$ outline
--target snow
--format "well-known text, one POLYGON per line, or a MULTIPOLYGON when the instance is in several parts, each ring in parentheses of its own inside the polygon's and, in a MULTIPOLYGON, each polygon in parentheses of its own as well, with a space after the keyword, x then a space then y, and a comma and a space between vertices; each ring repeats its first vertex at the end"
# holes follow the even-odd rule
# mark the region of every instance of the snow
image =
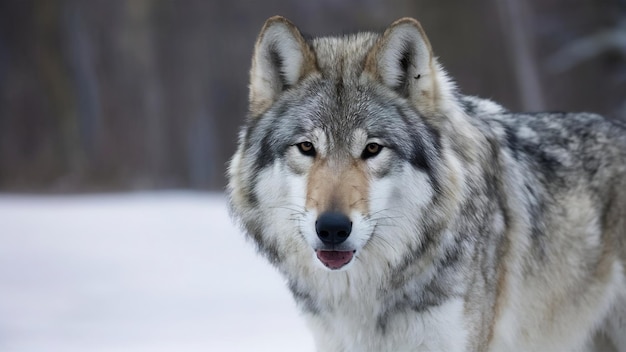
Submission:
POLYGON ((50 351, 81 351, 314 351, 313 342, 282 279, 275 270, 260 257, 228 217, 225 198, 222 194, 183 192, 159 192, 104 195, 44 196, 0 194, 0 351, 11 352, 50 351))

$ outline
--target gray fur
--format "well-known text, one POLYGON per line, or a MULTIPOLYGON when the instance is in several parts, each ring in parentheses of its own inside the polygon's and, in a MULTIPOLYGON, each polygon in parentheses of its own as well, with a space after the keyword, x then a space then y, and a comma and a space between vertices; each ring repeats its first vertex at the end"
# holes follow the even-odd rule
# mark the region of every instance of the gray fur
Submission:
MULTIPOLYGON (((312 327, 319 351, 469 351, 590 350, 601 344, 623 352, 626 324, 626 125, 590 113, 512 113, 491 101, 460 95, 429 51, 431 47, 417 22, 406 18, 395 23, 384 34, 366 33, 305 41, 294 26, 282 18, 272 18, 266 24, 255 49, 256 54, 275 51, 280 60, 255 58, 251 75, 251 113, 241 133, 238 150, 229 168, 231 212, 257 247, 284 275, 295 298, 312 327), (372 193, 380 183, 387 187, 386 208, 362 215, 363 231, 353 234, 366 239, 355 247, 356 258, 343 270, 330 270, 315 263, 310 215, 320 211, 305 205, 305 193, 292 193, 311 182, 312 163, 327 161, 339 170, 372 162, 354 154, 360 131, 384 144, 385 152, 376 166, 364 166, 372 193), (304 58, 300 71, 285 72, 293 48, 265 48, 263 33, 270 28, 291 38, 304 58), (319 133, 324 136, 315 159, 300 156, 293 148, 305 137, 313 141, 319 133), (259 67, 277 72, 273 79, 300 77, 294 86, 255 78, 259 67), (389 50, 397 50, 397 71, 385 72, 389 50), (413 178, 420 187, 401 183, 413 178), (409 198, 425 199, 422 206, 409 198), (268 193, 267 184, 277 188, 268 193), (258 89, 272 90, 271 95, 258 89)), ((372 209, 381 199, 363 199, 372 209)))

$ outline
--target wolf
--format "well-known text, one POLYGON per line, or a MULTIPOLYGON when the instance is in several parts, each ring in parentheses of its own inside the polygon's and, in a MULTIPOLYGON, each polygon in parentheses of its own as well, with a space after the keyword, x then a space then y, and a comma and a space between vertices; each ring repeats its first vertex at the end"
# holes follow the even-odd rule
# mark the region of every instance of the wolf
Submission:
POLYGON ((313 335, 317 351, 626 351, 626 124, 589 113, 513 113, 491 101, 462 94, 435 58, 429 41, 418 21, 410 18, 399 19, 381 33, 364 32, 351 35, 307 38, 288 20, 279 16, 268 19, 256 40, 250 73, 249 113, 228 168, 230 212, 257 248, 282 274, 313 335))

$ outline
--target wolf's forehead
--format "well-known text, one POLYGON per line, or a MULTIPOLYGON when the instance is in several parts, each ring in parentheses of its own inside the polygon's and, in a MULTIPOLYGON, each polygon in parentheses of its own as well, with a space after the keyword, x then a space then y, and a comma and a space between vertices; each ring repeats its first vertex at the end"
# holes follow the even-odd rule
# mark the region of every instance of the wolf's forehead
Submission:
POLYGON ((312 134, 314 144, 323 157, 333 154, 338 155, 346 155, 357 154, 361 152, 363 147, 368 139, 368 133, 364 130, 360 128, 341 132, 318 129, 314 130, 312 134))
POLYGON ((362 133, 357 131, 364 131, 371 135, 377 135, 381 137, 390 128, 389 124, 394 120, 396 126, 405 124, 396 112, 396 102, 390 100, 379 92, 375 87, 339 77, 340 78, 322 78, 307 85, 293 96, 283 102, 285 109, 277 109, 284 120, 289 120, 298 126, 298 130, 305 135, 317 130, 323 131, 329 138, 337 141, 346 140, 352 140, 354 133, 362 133))
POLYGON ((383 118, 381 112, 385 111, 386 101, 375 93, 371 88, 357 83, 331 79, 318 82, 307 89, 304 99, 298 99, 295 108, 289 112, 290 117, 299 119, 301 129, 306 132, 311 132, 315 129, 325 132, 329 138, 340 140, 345 139, 351 139, 356 130, 364 131, 370 131, 383 128, 390 120, 383 118))
POLYGON ((313 39, 311 43, 311 47, 315 53, 318 66, 325 77, 342 77, 346 78, 359 76, 363 69, 363 64, 366 56, 378 38, 380 34, 364 32, 355 34, 338 37, 322 37, 313 39))

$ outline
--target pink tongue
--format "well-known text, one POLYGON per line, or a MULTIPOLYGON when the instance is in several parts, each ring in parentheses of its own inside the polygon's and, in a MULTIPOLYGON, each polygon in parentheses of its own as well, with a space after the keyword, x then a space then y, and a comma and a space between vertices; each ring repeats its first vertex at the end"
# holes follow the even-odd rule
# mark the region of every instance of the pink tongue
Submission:
POLYGON ((316 252, 319 260, 326 266, 331 269, 338 269, 350 262, 353 256, 353 251, 329 251, 317 250, 316 252))

